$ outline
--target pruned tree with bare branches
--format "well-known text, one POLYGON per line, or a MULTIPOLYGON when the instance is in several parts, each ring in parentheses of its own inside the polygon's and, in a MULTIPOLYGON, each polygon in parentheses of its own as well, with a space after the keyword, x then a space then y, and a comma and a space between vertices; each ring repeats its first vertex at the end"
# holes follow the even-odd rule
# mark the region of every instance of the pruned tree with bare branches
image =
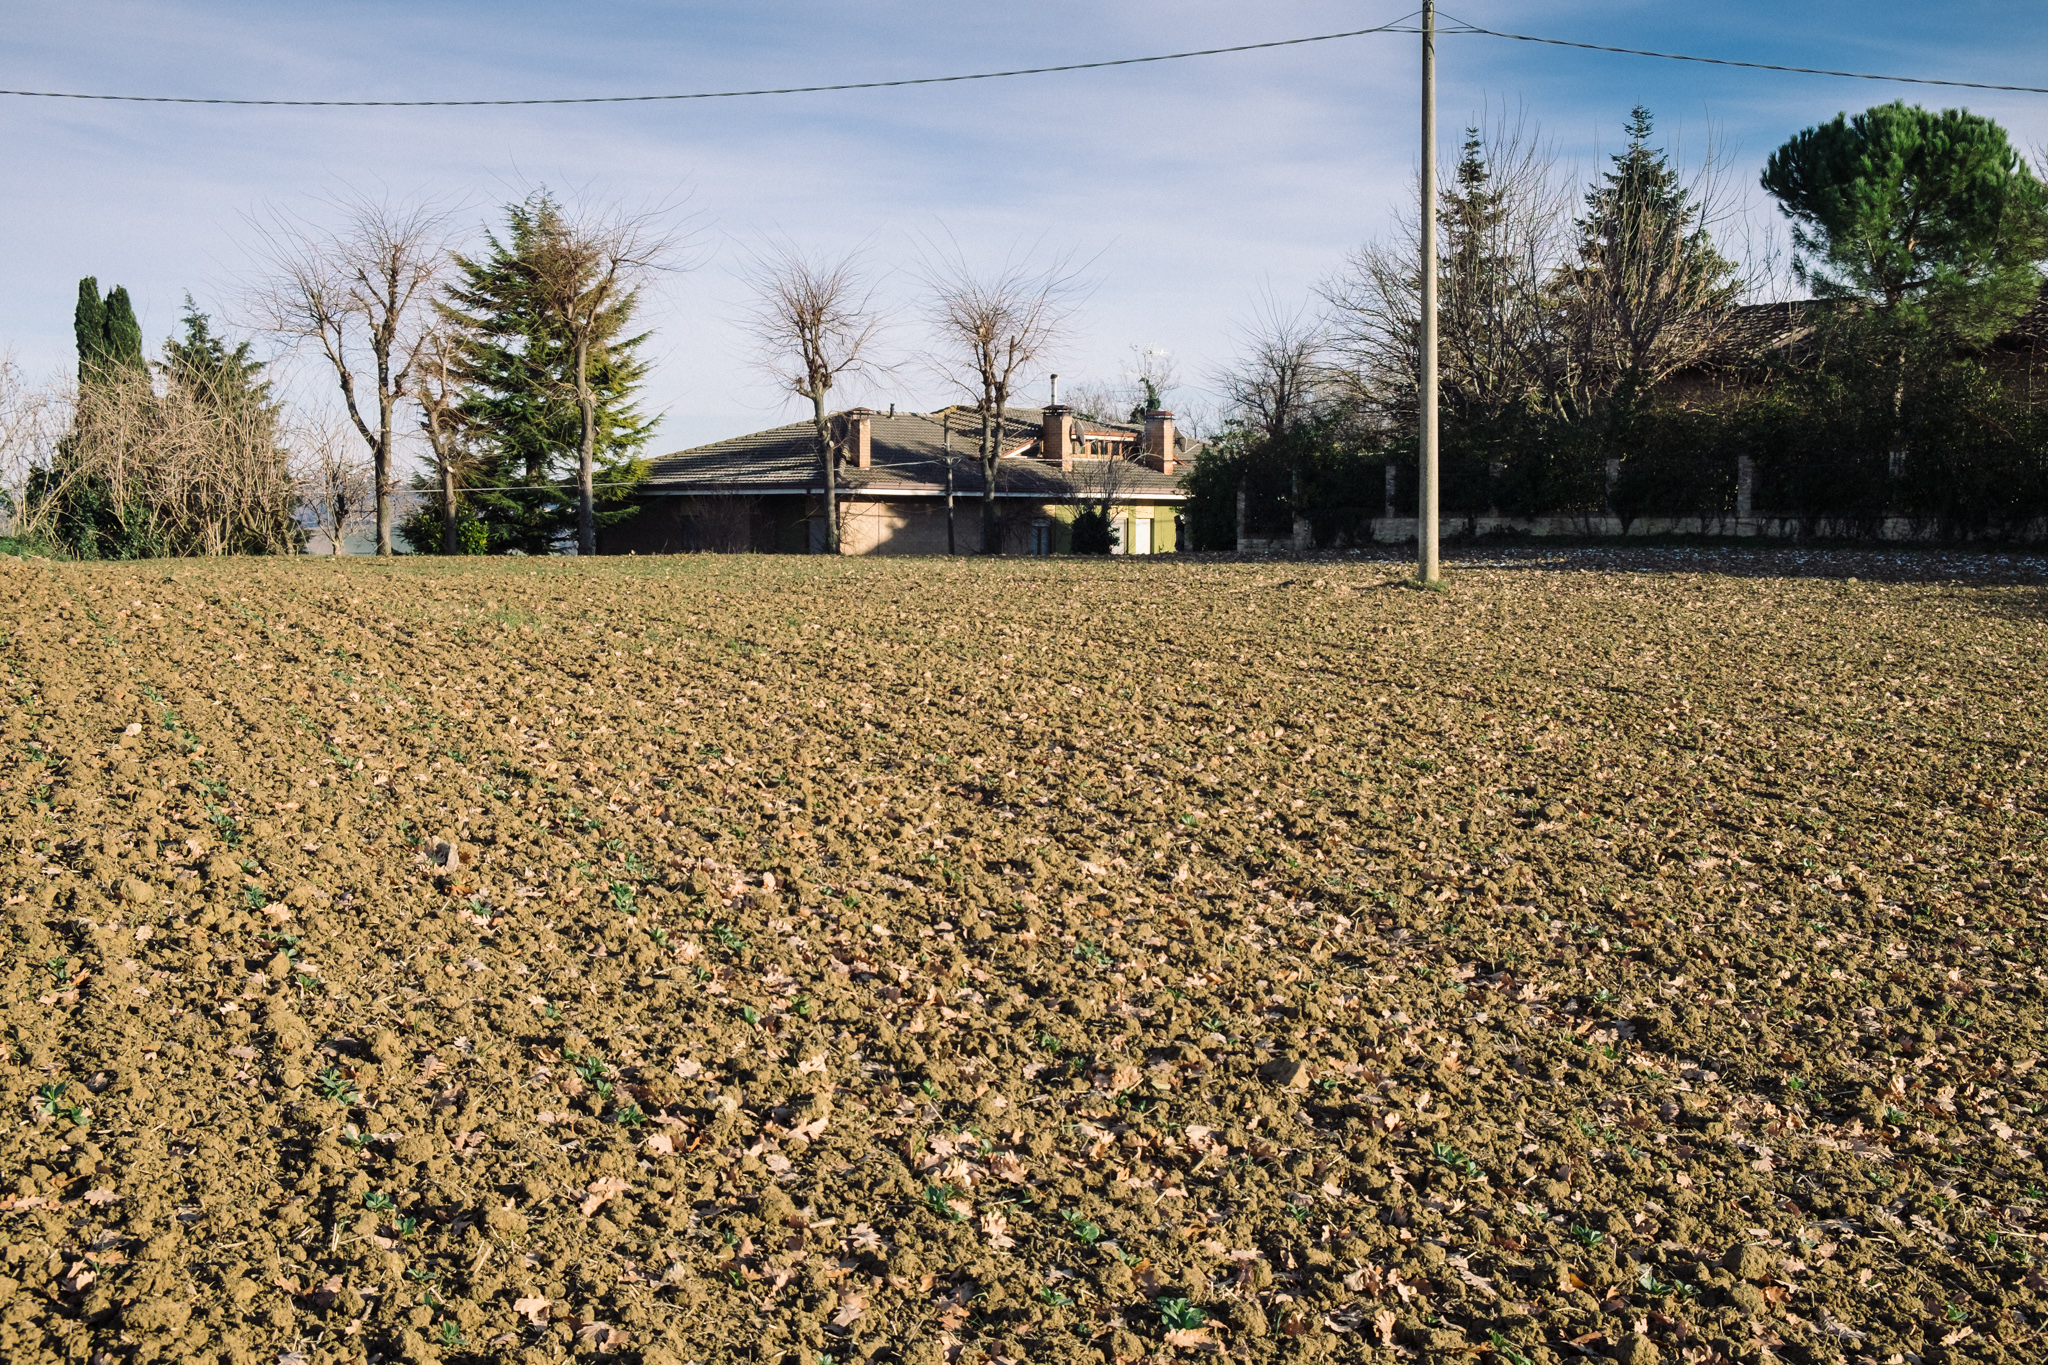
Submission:
POLYGON ((324 228, 279 211, 258 224, 272 266, 254 301, 264 327, 282 338, 316 346, 336 378, 349 419, 368 447, 373 471, 377 554, 390 555, 397 409, 408 393, 424 311, 447 264, 448 215, 436 205, 357 196, 338 199, 336 225, 324 228))
POLYGON ((296 473, 297 492, 301 505, 311 514, 315 528, 328 538, 330 556, 343 555, 347 536, 368 524, 373 525, 375 474, 350 433, 344 428, 329 427, 307 431, 300 439, 296 473))
POLYGON ((416 401, 421 413, 420 427, 426 438, 439 491, 444 555, 455 555, 462 551, 459 528, 461 483, 478 464, 471 450, 465 415, 468 388, 462 377, 460 351, 450 332, 452 324, 444 320, 426 328, 416 353, 416 401))
POLYGON ((841 452, 833 437, 826 407, 828 395, 843 379, 876 372, 880 366, 874 353, 881 323, 868 277, 857 253, 831 258, 808 257, 789 243, 775 245, 755 259, 747 279, 754 297, 748 321, 761 361, 785 391, 809 402, 825 484, 827 553, 841 552, 837 470, 841 452))
POLYGON ((1073 310, 1078 284, 1063 257, 1041 268, 1013 259, 989 269, 977 269, 956 248, 928 253, 924 274, 930 294, 931 366, 948 382, 958 386, 976 402, 981 427, 979 459, 982 474, 983 552, 998 553, 1000 541, 996 504, 997 472, 1007 408, 1017 386, 1037 371, 1048 358, 1073 310))
POLYGON ((578 500, 577 542, 579 555, 595 555, 597 522, 594 478, 597 441, 598 396, 592 381, 593 352, 631 316, 644 283, 672 264, 678 243, 654 215, 612 211, 571 212, 551 203, 552 212, 539 215, 519 257, 525 288, 536 314, 567 342, 571 372, 569 378, 580 419, 577 476, 578 500))

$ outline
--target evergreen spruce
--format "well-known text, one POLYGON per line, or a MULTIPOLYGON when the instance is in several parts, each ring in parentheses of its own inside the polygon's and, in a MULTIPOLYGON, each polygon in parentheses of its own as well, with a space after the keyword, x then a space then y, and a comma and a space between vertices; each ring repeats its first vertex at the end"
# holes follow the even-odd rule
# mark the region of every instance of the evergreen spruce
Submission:
POLYGON ((251 342, 244 340, 229 350, 225 340, 212 333, 210 315, 199 312, 188 293, 182 318, 185 336, 164 341, 159 369, 170 382, 184 387, 220 411, 240 406, 272 409, 268 380, 258 378, 266 364, 251 357, 251 342))
MULTIPOLYGON (((575 480, 582 427, 576 397, 573 342, 536 304, 530 286, 530 260, 560 225, 561 209, 544 190, 507 208, 504 234, 487 233, 488 252, 456 259, 458 278, 440 309, 457 354, 456 376, 469 390, 458 419, 482 457, 469 477, 465 509, 474 509, 490 552, 550 553, 576 527, 578 506, 575 480)), ((642 415, 633 399, 649 367, 637 353, 648 334, 628 334, 636 300, 630 295, 603 316, 589 362, 590 384, 597 395, 595 479, 598 487, 599 525, 611 524, 633 513, 631 490, 646 474, 640 454, 658 419, 642 415)), ((431 508, 433 525, 442 523, 438 497, 431 508)))
POLYGON ((1596 393, 1643 391, 1688 361, 1708 341, 1713 325, 1735 305, 1741 292, 1737 266, 1715 249, 1703 208, 1664 149, 1650 145, 1654 123, 1649 110, 1638 104, 1626 127, 1629 143, 1584 198, 1585 215, 1577 221, 1577 260, 1567 273, 1580 365, 1587 367, 1587 384, 1596 393))

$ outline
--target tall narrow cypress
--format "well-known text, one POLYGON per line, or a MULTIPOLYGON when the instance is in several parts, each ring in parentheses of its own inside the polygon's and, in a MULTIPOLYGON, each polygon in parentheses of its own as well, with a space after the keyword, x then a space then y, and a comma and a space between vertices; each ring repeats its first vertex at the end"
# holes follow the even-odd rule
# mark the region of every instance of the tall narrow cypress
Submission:
POLYGON ((79 359, 79 377, 81 384, 122 370, 145 371, 141 329, 125 287, 115 286, 102 301, 99 295, 95 276, 81 279, 74 315, 74 330, 79 359))
POLYGON ((81 383, 87 383, 104 361, 106 312, 105 306, 99 295, 95 276, 79 280, 77 301, 74 314, 74 329, 78 360, 78 375, 81 383))

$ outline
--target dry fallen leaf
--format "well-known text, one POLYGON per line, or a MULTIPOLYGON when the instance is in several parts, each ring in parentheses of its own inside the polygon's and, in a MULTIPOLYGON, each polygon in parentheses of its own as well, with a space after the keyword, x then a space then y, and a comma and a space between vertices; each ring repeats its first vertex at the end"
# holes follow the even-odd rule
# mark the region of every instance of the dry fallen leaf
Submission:
POLYGON ((600 1353, 613 1353, 630 1344, 631 1336, 625 1330, 603 1322, 592 1322, 579 1329, 576 1334, 578 1338, 600 1353))
POLYGON ((521 1297, 515 1301, 514 1312, 524 1316, 532 1326, 546 1326, 550 1302, 546 1297, 521 1297))
POLYGON ((867 1301, 864 1297, 857 1295, 847 1295, 841 1298, 839 1306, 832 1316, 831 1321, 835 1327, 848 1328, 864 1314, 867 1301))
POLYGON ((597 1178, 588 1185, 586 1198, 579 1205, 579 1211, 587 1218, 609 1200, 627 1191, 630 1187, 627 1181, 619 1177, 610 1176, 597 1178))

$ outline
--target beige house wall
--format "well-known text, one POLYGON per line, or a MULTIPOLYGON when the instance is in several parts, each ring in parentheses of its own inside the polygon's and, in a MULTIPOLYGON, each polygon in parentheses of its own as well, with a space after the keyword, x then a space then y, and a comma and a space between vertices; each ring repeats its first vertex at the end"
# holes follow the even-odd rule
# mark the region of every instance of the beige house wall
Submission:
MULTIPOLYGON (((842 554, 947 554, 946 508, 941 500, 849 500, 841 504, 842 554)), ((1006 531, 1003 554, 1066 553, 1070 547, 1070 525, 1076 508, 1067 503, 1032 503, 1004 498, 996 505, 1006 531), (1043 531, 1034 537, 1033 523, 1044 523, 1043 531)), ((1138 518, 1152 521, 1151 553, 1170 553, 1175 547, 1174 526, 1179 504, 1140 504, 1117 509, 1117 517, 1125 529, 1125 545, 1133 543, 1129 525, 1138 518)), ((982 511, 979 499, 961 498, 956 505, 955 552, 963 555, 982 552, 982 511)))

